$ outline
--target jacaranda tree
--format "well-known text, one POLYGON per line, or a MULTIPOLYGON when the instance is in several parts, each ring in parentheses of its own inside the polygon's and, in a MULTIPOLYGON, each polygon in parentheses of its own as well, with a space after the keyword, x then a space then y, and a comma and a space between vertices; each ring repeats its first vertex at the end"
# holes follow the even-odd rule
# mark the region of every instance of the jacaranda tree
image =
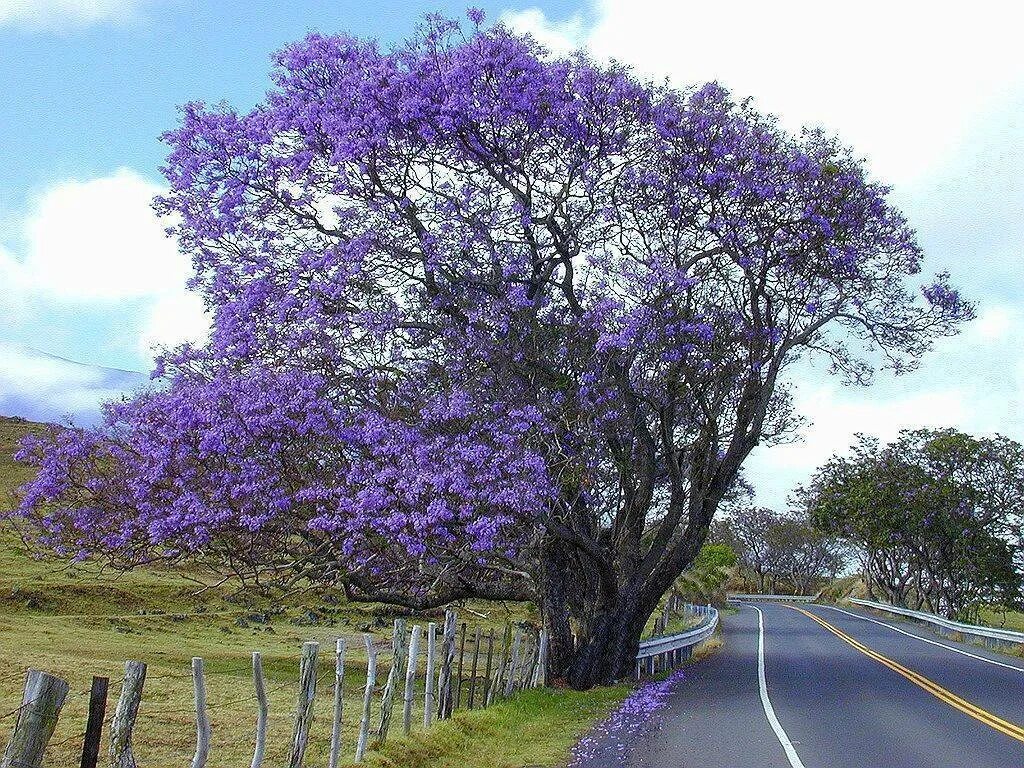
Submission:
POLYGON ((1014 564, 1020 553, 1013 540, 1024 506, 1024 446, 1002 436, 976 438, 953 429, 903 431, 893 443, 882 445, 874 438, 860 436, 848 456, 834 456, 820 468, 807 486, 796 493, 822 530, 845 537, 859 552, 868 593, 887 601, 956 618, 978 621, 978 609, 987 605, 1014 606, 1021 598, 1021 574, 1014 564))
POLYGON ((431 17, 404 46, 385 52, 366 40, 314 34, 276 54, 272 91, 244 115, 223 106, 186 105, 180 126, 166 134, 168 192, 158 203, 196 267, 195 283, 214 319, 209 343, 174 350, 158 368, 155 390, 109 408, 99 429, 64 432, 23 452, 41 471, 25 491, 20 513, 38 526, 44 544, 71 553, 103 553, 124 564, 202 555, 253 581, 314 580, 343 585, 350 597, 426 607, 470 596, 537 600, 552 641, 551 671, 579 688, 621 677, 631 669, 641 629, 658 600, 699 551, 716 510, 753 447, 791 433, 796 421, 785 387, 786 366, 813 351, 849 380, 866 383, 878 361, 898 371, 910 370, 936 337, 951 334, 971 311, 943 276, 916 287, 922 257, 911 229, 850 151, 819 130, 793 136, 715 83, 687 90, 641 81, 622 65, 550 57, 536 42, 470 12, 470 25, 431 17))

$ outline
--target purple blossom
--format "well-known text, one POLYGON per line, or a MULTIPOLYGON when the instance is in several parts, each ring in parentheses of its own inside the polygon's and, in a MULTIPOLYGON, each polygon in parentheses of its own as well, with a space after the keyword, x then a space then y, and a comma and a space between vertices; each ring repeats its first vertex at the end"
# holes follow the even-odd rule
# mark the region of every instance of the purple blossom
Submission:
MULTIPOLYGON (((820 131, 794 136, 716 83, 683 90, 650 83, 618 64, 598 63, 583 55, 555 59, 535 41, 469 10, 468 23, 428 16, 408 41, 390 49, 351 36, 314 33, 276 53, 268 96, 251 110, 186 103, 177 126, 165 134, 167 191, 156 206, 178 222, 173 234, 195 268, 190 284, 209 308, 214 323, 208 343, 163 351, 150 390, 108 408, 98 429, 58 431, 26 445, 21 455, 38 470, 15 513, 33 524, 41 544, 73 556, 101 552, 130 564, 153 558, 231 552, 231 564, 281 576, 299 561, 311 576, 371 595, 376 587, 418 596, 440 587, 465 595, 515 583, 516 594, 537 594, 537 542, 560 537, 567 503, 582 520, 574 529, 624 573, 642 561, 679 565, 665 553, 626 558, 606 534, 607 520, 628 519, 634 541, 658 542, 644 534, 671 498, 689 498, 691 477, 734 478, 765 422, 784 432, 791 415, 768 388, 810 344, 849 378, 867 380, 873 356, 910 368, 935 337, 951 333, 971 311, 942 276, 915 301, 903 288, 922 260, 912 229, 851 151, 820 131), (619 515, 626 487, 648 487, 642 509, 619 515), (821 306, 847 319, 834 333, 817 333, 821 306), (774 411, 755 418, 754 397, 774 411), (689 465, 666 473, 670 456, 689 465)), ((683 504, 708 519, 681 519, 667 542, 705 535, 716 501, 683 504)), ((635 582, 675 576, 650 572, 635 582)))

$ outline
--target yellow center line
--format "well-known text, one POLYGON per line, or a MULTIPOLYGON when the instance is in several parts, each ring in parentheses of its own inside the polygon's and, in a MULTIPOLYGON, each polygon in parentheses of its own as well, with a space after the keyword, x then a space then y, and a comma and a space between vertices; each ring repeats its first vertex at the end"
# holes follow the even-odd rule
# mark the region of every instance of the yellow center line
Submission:
POLYGON ((967 701, 929 679, 868 647, 828 622, 812 613, 796 606, 786 606, 805 615, 865 655, 877 661, 957 710, 1024 744, 1024 727, 1009 722, 967 701))

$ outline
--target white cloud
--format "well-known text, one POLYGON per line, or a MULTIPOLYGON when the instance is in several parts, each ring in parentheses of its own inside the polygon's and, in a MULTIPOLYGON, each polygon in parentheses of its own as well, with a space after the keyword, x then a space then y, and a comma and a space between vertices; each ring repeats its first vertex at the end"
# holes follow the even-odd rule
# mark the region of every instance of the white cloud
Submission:
POLYGON ((169 285, 183 286, 190 272, 189 260, 178 251, 174 241, 163 234, 167 223, 160 221, 151 208, 151 201, 163 188, 122 167, 110 176, 83 181, 71 180, 53 185, 35 200, 24 224, 25 236, 28 246, 23 268, 34 284, 57 298, 75 301, 107 301, 139 298, 157 295, 166 291, 169 285))
POLYGON ((556 21, 548 19, 540 8, 530 8, 521 11, 505 12, 500 19, 513 29, 532 34, 535 39, 554 53, 564 55, 586 44, 587 31, 582 14, 576 14, 566 20, 556 21))
POLYGON ((138 343, 138 350, 143 357, 149 358, 154 347, 169 346, 185 341, 199 342, 205 339, 209 332, 209 322, 204 312, 203 303, 199 295, 193 292, 176 292, 160 296, 148 306, 138 343))
POLYGON ((969 5, 919 0, 864 0, 855 6, 811 0, 735 0, 726 12, 721 4, 678 0, 593 0, 591 24, 552 20, 536 8, 504 14, 503 19, 515 28, 532 32, 557 51, 583 45, 599 58, 614 57, 659 80, 668 75, 678 85, 718 80, 742 96, 754 96, 762 108, 777 114, 791 129, 804 124, 825 125, 870 158, 872 168, 890 183, 909 181, 955 150, 976 113, 983 111, 1024 78, 1024 58, 1019 55, 1019 31, 1024 25, 1024 5, 994 0, 980 0, 969 5))
POLYGON ((0 26, 9 25, 35 30, 44 29, 62 29, 75 26, 81 26, 103 22, 120 22, 129 17, 143 5, 146 0, 0 0, 0 26))
POLYGON ((1013 332, 1019 333, 1022 323, 1021 311, 1015 307, 1003 305, 993 305, 984 307, 979 311, 978 316, 970 325, 965 335, 966 340, 985 343, 1003 340, 1013 332))
POLYGON ((151 207, 152 198, 163 189, 130 169, 122 168, 108 176, 86 180, 67 180, 52 185, 34 200, 20 223, 21 258, 0 249, 0 302, 9 299, 11 308, 0 312, 11 323, 29 305, 36 307, 50 303, 74 307, 86 324, 91 310, 109 312, 124 309, 126 318, 141 306, 143 320, 126 320, 126 331, 136 339, 142 364, 150 363, 149 347, 202 339, 208 326, 199 300, 184 290, 192 266, 165 232, 166 222, 159 219, 151 207))
POLYGON ((874 436, 885 442, 895 439, 903 428, 940 428, 967 422, 973 416, 966 391, 956 388, 910 392, 882 399, 871 398, 870 390, 845 389, 834 382, 807 381, 797 389, 795 398, 798 411, 811 422, 803 431, 803 441, 788 444, 757 448, 745 464, 745 470, 757 488, 759 499, 781 508, 793 486, 808 481, 815 469, 836 454, 846 454, 858 433, 874 436))

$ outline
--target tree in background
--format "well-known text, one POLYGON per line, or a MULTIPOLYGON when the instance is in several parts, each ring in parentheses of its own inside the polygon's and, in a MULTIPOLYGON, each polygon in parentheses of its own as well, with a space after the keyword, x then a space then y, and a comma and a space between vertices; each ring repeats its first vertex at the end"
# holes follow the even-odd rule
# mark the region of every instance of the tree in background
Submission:
POLYGON ((740 563, 743 567, 755 574, 757 581, 757 591, 764 594, 767 590, 768 580, 774 559, 772 531, 779 526, 781 516, 773 510, 762 507, 749 506, 739 510, 734 516, 720 520, 721 527, 717 534, 725 541, 734 540, 740 563))
POLYGON ((900 373, 912 369, 935 338, 952 334, 972 312, 943 275, 914 288, 922 256, 911 229, 853 152, 819 130, 793 136, 716 84, 681 90, 640 80, 622 66, 599 64, 578 53, 562 60, 500 25, 485 29, 476 10, 469 26, 432 16, 407 43, 389 52, 366 40, 314 34, 276 54, 272 91, 251 112, 187 104, 179 127, 166 134, 168 194, 158 202, 195 265, 194 283, 214 321, 209 343, 167 353, 154 373, 161 385, 127 402, 110 405, 99 429, 63 432, 27 446, 22 456, 40 468, 19 506, 45 545, 75 556, 105 555, 120 564, 201 558, 257 584, 319 582, 342 585, 349 597, 425 608, 468 597, 536 600, 551 638, 551 673, 581 688, 629 675, 644 624, 661 597, 699 552, 713 518, 754 446, 787 438, 800 423, 786 390, 787 369, 805 354, 816 353, 849 382, 869 383, 877 362, 900 373))
POLYGON ((739 509, 735 514, 717 521, 712 540, 725 544, 731 542, 736 551, 741 575, 752 574, 756 590, 762 593, 777 593, 810 594, 835 578, 844 569, 847 559, 846 548, 839 537, 819 530, 807 514, 794 512, 783 514, 767 508, 750 506, 739 509))
POLYGON ((952 429, 904 431, 894 443, 882 447, 877 440, 861 436, 849 457, 833 457, 799 493, 821 529, 845 537, 859 550, 869 594, 888 601, 954 617, 971 618, 983 604, 1014 605, 1020 598, 1021 574, 1013 562, 1018 551, 1013 538, 1019 520, 1024 486, 1024 454, 1020 445, 1003 437, 975 438, 952 429))

